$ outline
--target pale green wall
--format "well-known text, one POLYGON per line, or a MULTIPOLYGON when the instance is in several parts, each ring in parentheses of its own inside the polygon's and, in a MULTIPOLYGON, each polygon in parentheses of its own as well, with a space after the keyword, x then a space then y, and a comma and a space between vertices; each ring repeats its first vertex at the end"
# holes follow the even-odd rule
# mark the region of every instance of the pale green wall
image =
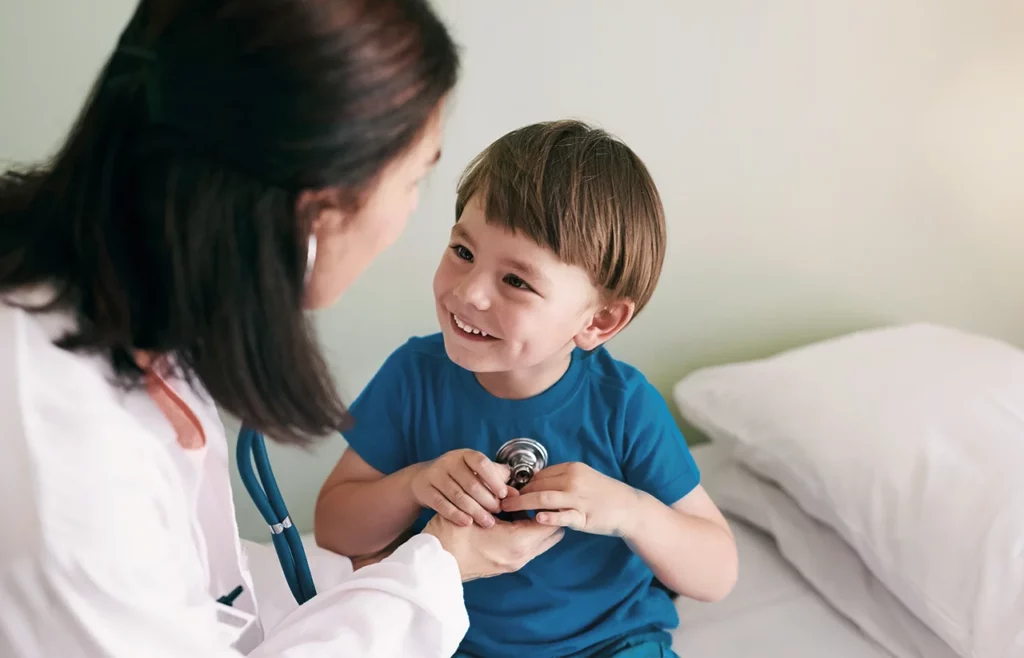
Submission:
MULTIPOLYGON (((739 0, 731 3, 589 0, 495 2, 439 1, 465 50, 465 75, 449 115, 445 153, 404 238, 361 279, 339 307, 322 314, 320 324, 343 389, 351 396, 361 388, 387 353, 411 334, 435 331, 429 282, 452 219, 453 189, 458 171, 481 147, 504 131, 531 121, 573 115, 598 121, 625 138, 646 160, 663 191, 671 242, 661 285, 647 311, 612 345, 616 354, 639 365, 664 392, 683 374, 701 365, 755 356, 859 327, 926 318, 1024 342, 1024 221, 1024 187, 1016 182, 1024 168, 1024 11, 1016 0, 870 0, 840 2, 739 0)), ((133 4, 124 0, 0 2, 0 159, 34 158, 47 152, 74 115, 75 108, 133 4)), ((279 478, 299 526, 308 529, 316 490, 343 447, 337 439, 313 454, 274 450, 279 478)), ((263 525, 240 490, 239 518, 245 535, 263 537, 263 525)))

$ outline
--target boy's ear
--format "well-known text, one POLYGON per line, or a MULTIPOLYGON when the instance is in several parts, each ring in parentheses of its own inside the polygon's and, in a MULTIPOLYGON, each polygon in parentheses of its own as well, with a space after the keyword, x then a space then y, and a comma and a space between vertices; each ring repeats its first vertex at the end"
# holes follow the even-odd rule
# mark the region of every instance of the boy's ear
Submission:
POLYGON ((575 338, 576 345, 586 351, 590 351, 600 346, 609 340, 622 330, 631 320, 635 311, 635 304, 630 300, 615 300, 605 305, 594 314, 590 322, 575 338))

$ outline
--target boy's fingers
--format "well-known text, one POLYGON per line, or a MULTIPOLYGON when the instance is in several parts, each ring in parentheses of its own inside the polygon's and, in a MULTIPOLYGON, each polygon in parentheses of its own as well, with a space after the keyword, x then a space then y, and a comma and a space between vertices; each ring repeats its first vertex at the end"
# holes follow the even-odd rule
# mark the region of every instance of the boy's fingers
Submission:
POLYGON ((498 513, 501 509, 499 500, 495 496, 468 467, 462 467, 454 470, 451 475, 464 491, 468 493, 479 504, 492 513, 498 513))
POLYGON ((504 498, 507 494, 507 483, 510 473, 508 466, 493 462, 481 453, 473 451, 465 453, 465 463, 497 498, 504 498))
MULTIPOLYGON (((502 494, 507 495, 507 490, 511 488, 507 484, 511 478, 511 468, 507 465, 494 462, 489 462, 494 475, 493 480, 493 486, 497 487, 496 494, 502 494)), ((498 497, 504 497, 503 495, 498 497)))
POLYGON ((445 497, 444 493, 434 487, 430 507, 443 517, 460 526, 466 527, 473 523, 473 519, 468 515, 458 509, 445 497))
POLYGON ((565 509, 574 507, 574 497, 564 492, 556 491, 541 491, 539 492, 525 493, 521 492, 520 495, 507 498, 502 502, 502 510, 507 512, 537 510, 550 510, 565 509))
POLYGON ((467 514, 482 527, 488 528, 494 525, 495 520, 493 516, 476 502, 471 495, 467 493, 457 481, 449 474, 446 480, 442 482, 439 488, 448 500, 456 507, 467 514))
POLYGON ((566 474, 569 463, 560 463, 545 468, 535 473, 530 481, 546 480, 559 477, 566 474))
POLYGON ((551 526, 567 527, 577 530, 583 530, 586 525, 586 520, 583 514, 577 510, 564 510, 562 511, 547 511, 537 513, 535 519, 540 525, 551 526))
POLYGON ((569 477, 564 474, 559 475, 555 475, 544 478, 534 478, 521 489, 520 493, 524 494, 531 493, 538 493, 546 491, 563 492, 570 492, 572 488, 572 483, 569 477))

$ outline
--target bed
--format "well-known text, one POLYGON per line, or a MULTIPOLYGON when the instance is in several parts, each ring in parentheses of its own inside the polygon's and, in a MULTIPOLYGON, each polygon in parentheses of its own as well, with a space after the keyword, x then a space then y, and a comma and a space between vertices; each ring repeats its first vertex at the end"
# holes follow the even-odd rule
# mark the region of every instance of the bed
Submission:
MULTIPOLYGON (((879 658, 892 656, 827 603, 780 554, 773 540, 762 531, 736 518, 729 518, 736 538, 740 561, 740 576, 734 591, 722 603, 706 604, 681 598, 676 601, 682 623, 674 632, 674 647, 679 656, 711 656, 725 658, 757 656, 761 658, 879 658)), ((705 444, 693 448, 693 454, 701 469, 705 487, 716 497, 716 475, 731 465, 729 450, 718 444, 705 444)))

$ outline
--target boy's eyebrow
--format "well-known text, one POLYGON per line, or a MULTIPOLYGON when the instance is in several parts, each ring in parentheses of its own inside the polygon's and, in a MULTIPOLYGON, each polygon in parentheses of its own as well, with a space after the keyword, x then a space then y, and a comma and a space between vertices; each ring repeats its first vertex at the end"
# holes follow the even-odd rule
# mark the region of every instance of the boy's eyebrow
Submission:
POLYGON ((454 238, 459 238, 467 241, 472 243, 472 238, 464 228, 460 224, 456 223, 453 227, 450 235, 454 238))
POLYGON ((527 279, 535 280, 541 280, 546 281, 547 279, 539 269, 526 262, 512 259, 506 259, 505 263, 513 269, 522 273, 527 279))
MULTIPOLYGON (((507 258, 502 261, 504 265, 520 273, 527 279, 547 281, 547 277, 535 266, 521 260, 507 258)), ((457 222, 453 227, 451 232, 452 238, 464 240, 472 246, 473 241, 468 231, 459 224, 457 222)))

